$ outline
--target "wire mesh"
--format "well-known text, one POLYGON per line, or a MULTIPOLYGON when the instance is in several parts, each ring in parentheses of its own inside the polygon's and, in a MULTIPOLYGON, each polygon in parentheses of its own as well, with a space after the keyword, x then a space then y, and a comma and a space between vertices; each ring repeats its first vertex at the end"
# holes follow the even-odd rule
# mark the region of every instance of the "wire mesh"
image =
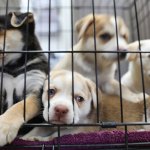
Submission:
MULTIPOLYGON (((74 53, 83 53, 94 54, 94 62, 95 70, 92 75, 95 77, 97 101, 98 106, 98 94, 97 59, 97 53, 101 53, 103 52, 97 51, 96 42, 96 34, 95 23, 93 29, 94 51, 74 51, 74 44, 78 42, 78 37, 76 31, 74 30, 75 26, 74 23, 80 18, 92 12, 94 23, 95 21, 95 13, 101 13, 112 14, 115 16, 115 20, 117 40, 117 48, 119 49, 118 39, 118 35, 117 16, 122 16, 129 28, 131 32, 130 38, 130 42, 137 40, 139 41, 139 50, 141 50, 141 45, 140 40, 150 38, 150 32, 149 28, 150 24, 150 0, 127 0, 85 0, 67 0, 64 2, 63 0, 57 1, 55 5, 52 5, 54 1, 52 0, 47 1, 48 6, 43 6, 42 10, 39 5, 35 6, 30 0, 26 1, 26 8, 21 5, 10 6, 10 0, 6 0, 4 5, 0 5, 1 9, 5 11, 2 14, 6 15, 5 27, 7 24, 7 15, 10 10, 12 11, 18 10, 18 8, 24 9, 28 12, 33 11, 34 15, 37 17, 36 20, 37 25, 36 32, 41 43, 43 48, 43 52, 39 50, 35 51, 26 47, 24 51, 5 51, 6 39, 6 28, 5 30, 3 46, 1 54, 5 54, 20 53, 25 56, 25 60, 24 65, 25 65, 24 74, 24 115, 24 121, 26 121, 26 87, 27 60, 28 54, 43 53, 47 56, 48 60, 48 67, 47 69, 49 73, 51 68, 53 68, 53 65, 57 63, 58 59, 63 55, 67 53, 71 53, 72 89, 72 93, 74 98, 74 53), (42 16, 42 11, 44 12, 46 8, 47 12, 44 15, 44 19, 42 16), (53 30, 53 22, 57 28, 53 30), (45 32, 42 31, 42 28, 45 28, 45 32), (46 28, 45 24, 48 24, 48 27, 46 28), (57 14, 52 14, 55 12, 57 14), (58 18, 58 20, 54 19, 58 18)), ((118 126, 123 126, 125 133, 125 143, 121 144, 109 144, 73 145, 61 145, 59 142, 55 145, 49 145, 25 146, 6 146, 5 149, 10 149, 31 148, 31 149, 39 147, 43 150, 47 148, 56 149, 66 148, 71 147, 76 147, 76 149, 83 147, 91 147, 94 149, 143 149, 150 146, 150 142, 142 143, 129 143, 128 138, 128 126, 135 126, 144 125, 149 126, 150 122, 148 122, 146 109, 147 109, 146 103, 145 94, 143 95, 144 99, 144 122, 124 122, 124 116, 122 98, 121 76, 127 71, 127 63, 123 63, 120 61, 119 54, 120 52, 116 51, 111 53, 117 53, 118 57, 117 63, 118 67, 118 71, 116 75, 118 79, 120 87, 120 102, 121 118, 120 122, 100 122, 99 109, 98 107, 97 112, 97 122, 88 124, 78 124, 64 125, 53 125, 49 123, 24 123, 24 126, 29 127, 52 127, 56 126, 58 130, 58 140, 60 137, 61 128, 66 127, 92 126, 96 126, 106 128, 114 128, 118 126)), ((4 112, 3 107, 4 103, 3 98, 3 77, 5 65, 4 64, 4 59, 2 59, 1 74, 1 89, 0 94, 1 98, 0 105, 1 114, 4 112)), ((143 52, 139 51, 141 68, 142 85, 143 93, 145 93, 143 70, 142 53, 147 53, 147 51, 143 52)), ((26 43, 28 43, 28 26, 27 24, 26 33, 26 43)), ((49 85, 51 81, 50 75, 48 72, 48 89, 50 89, 49 85)), ((110 53, 110 50, 108 48, 104 53, 110 53)), ((37 3, 41 4, 40 0, 36 0, 36 4, 37 3)), ((51 106, 48 100, 48 108, 51 106)), ((73 104, 74 106, 74 99, 72 99, 73 104)), ((48 94, 48 99, 50 98, 48 94)))

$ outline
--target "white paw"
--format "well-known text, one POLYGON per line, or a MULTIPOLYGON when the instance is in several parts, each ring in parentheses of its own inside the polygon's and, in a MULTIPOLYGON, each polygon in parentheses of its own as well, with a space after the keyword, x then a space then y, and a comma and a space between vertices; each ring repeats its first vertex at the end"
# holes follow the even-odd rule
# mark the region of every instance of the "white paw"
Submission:
MULTIPOLYGON (((140 102, 144 100, 144 96, 143 93, 138 93, 140 94, 136 94, 132 97, 132 101, 135 102, 140 102)), ((149 96, 149 95, 145 93, 145 98, 146 100, 149 96)))
POLYGON ((138 132, 147 131, 144 129, 140 129, 138 130, 136 131, 138 132))
MULTIPOLYGON (((138 97, 140 101, 144 100, 144 96, 143 93, 139 93, 138 96, 138 97)), ((145 99, 148 99, 149 95, 145 93, 145 99)))
POLYGON ((20 137, 20 139, 30 141, 49 141, 54 139, 52 137, 48 137, 36 136, 29 136, 31 137, 27 136, 29 137, 24 136, 22 137, 20 137))
POLYGON ((30 141, 38 141, 36 138, 36 137, 39 138, 36 136, 27 137, 23 136, 23 137, 18 138, 23 140, 30 141))
POLYGON ((16 123, 11 123, 11 122, 10 120, 6 120, 4 116, 2 114, 0 117, 0 146, 3 146, 9 143, 10 143, 16 138, 19 128, 18 129, 16 125, 14 124, 16 123))

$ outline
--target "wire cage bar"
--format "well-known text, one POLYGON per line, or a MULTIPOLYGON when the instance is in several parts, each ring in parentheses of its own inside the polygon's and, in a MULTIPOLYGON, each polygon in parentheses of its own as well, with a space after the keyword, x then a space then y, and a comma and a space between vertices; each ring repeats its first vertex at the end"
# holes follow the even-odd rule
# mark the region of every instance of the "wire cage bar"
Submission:
MULTIPOLYGON (((0 15, 6 15, 3 29, 4 31, 3 35, 0 34, 0 55, 3 55, 0 66, 1 70, 0 97, 0 111, 1 115, 5 113, 4 106, 6 102, 3 97, 7 96, 4 90, 5 85, 4 77, 6 72, 6 68, 4 55, 18 54, 24 56, 24 61, 23 65, 24 71, 21 73, 24 75, 23 82, 23 96, 22 98, 24 102, 23 114, 24 122, 23 127, 27 128, 40 127, 57 127, 57 142, 49 144, 39 142, 37 145, 28 144, 20 145, 11 144, 1 148, 2 149, 54 149, 114 149, 143 149, 149 149, 150 145, 150 141, 144 142, 129 142, 129 132, 128 127, 133 126, 150 126, 150 123, 148 117, 146 95, 143 94, 143 120, 140 122, 125 122, 124 117, 124 111, 127 111, 123 104, 121 77, 127 72, 128 66, 128 61, 120 61, 119 54, 125 52, 115 51, 108 49, 104 51, 98 51, 97 49, 95 17, 96 14, 110 14, 114 16, 115 20, 115 30, 117 37, 116 41, 117 49, 119 49, 118 29, 119 27, 117 23, 117 16, 122 16, 130 31, 130 37, 129 42, 138 41, 139 47, 139 52, 133 51, 129 53, 139 53, 140 57, 140 66, 142 82, 142 92, 146 93, 144 82, 144 66, 142 56, 142 54, 150 53, 150 51, 141 51, 141 40, 148 39, 150 38, 150 0, 100 0, 44 0, 44 2, 37 0, 5 0, 0 2, 0 15), (71 54, 72 89, 72 95, 73 110, 74 108, 74 87, 76 83, 74 81, 74 71, 75 73, 74 65, 75 61, 74 55, 80 53, 89 54, 94 56, 94 68, 93 77, 95 77, 97 103, 97 107, 99 103, 97 99, 101 96, 98 93, 99 84, 98 86, 98 71, 97 69, 98 53, 117 53, 117 70, 114 77, 119 81, 120 103, 120 122, 111 121, 107 122, 101 120, 100 108, 98 107, 96 112, 97 118, 96 122, 86 124, 84 123, 74 123, 74 118, 72 124, 64 124, 58 125, 47 122, 42 123, 32 122, 26 122, 26 118, 27 104, 26 104, 28 83, 27 81, 28 63, 29 55, 33 56, 36 54, 45 54, 48 64, 47 69, 48 89, 50 89, 51 77, 50 72, 60 59, 62 57, 66 54, 71 54), (15 50, 11 51, 11 49, 7 50, 7 29, 9 16, 8 15, 11 11, 31 12, 34 14, 35 20, 35 32, 43 49, 37 49, 36 51, 26 46, 23 51, 21 50, 15 50), (105 131, 112 129, 117 130, 116 127, 123 126, 124 138, 124 143, 112 143, 82 144, 61 144, 61 135, 62 129, 70 127, 73 128, 81 126, 85 128, 95 126, 100 128, 105 131), (84 50, 74 50, 74 45, 79 41, 78 36, 75 30, 75 22, 88 14, 92 14, 94 22, 93 29, 93 37, 94 49, 86 51, 84 50)), ((29 25, 27 23, 25 43, 28 45, 29 39, 29 25)), ((51 107, 49 100, 48 102, 48 108, 51 107)), ((2 29, 1 22, 0 23, 0 33, 2 29)), ((48 116, 49 119, 49 110, 47 110, 48 116)), ((47 99, 50 99, 49 93, 47 99)), ((146 133, 150 135, 150 132, 146 133)))

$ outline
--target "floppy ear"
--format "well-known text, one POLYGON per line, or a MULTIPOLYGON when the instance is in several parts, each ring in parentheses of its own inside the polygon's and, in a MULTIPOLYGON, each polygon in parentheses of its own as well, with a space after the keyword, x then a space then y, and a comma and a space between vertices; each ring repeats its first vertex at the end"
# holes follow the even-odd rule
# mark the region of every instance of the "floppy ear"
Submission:
POLYGON ((117 27, 122 29, 120 30, 123 30, 125 34, 124 35, 125 38, 128 43, 129 39, 129 35, 130 35, 129 29, 126 25, 126 24, 123 19, 122 17, 118 16, 117 15, 117 19, 119 23, 119 27, 117 27))
POLYGON ((19 27, 23 25, 27 20, 28 22, 29 23, 34 21, 33 14, 31 13, 22 13, 16 12, 12 12, 8 14, 12 16, 11 17, 10 22, 13 27, 19 27))
MULTIPOLYGON (((130 44, 127 46, 127 50, 130 52, 131 51, 137 52, 136 51, 138 52, 139 47, 139 43, 138 42, 134 42, 130 44)), ((129 61, 135 61, 138 57, 139 54, 137 53, 128 53, 126 59, 129 61)))
POLYGON ((85 17, 84 17, 78 21, 76 22, 75 27, 76 30, 78 34, 79 39, 84 35, 88 28, 93 22, 94 21, 93 16, 91 13, 90 15, 89 15, 85 17))
POLYGON ((101 95, 101 92, 100 89, 98 88, 98 95, 97 95, 97 93, 96 93, 96 84, 92 81, 88 79, 86 79, 87 83, 90 90, 92 96, 92 101, 93 101, 94 107, 96 109, 97 108, 97 99, 99 104, 100 103, 100 99, 102 95, 101 95), (98 97, 97 97, 98 96, 98 97))

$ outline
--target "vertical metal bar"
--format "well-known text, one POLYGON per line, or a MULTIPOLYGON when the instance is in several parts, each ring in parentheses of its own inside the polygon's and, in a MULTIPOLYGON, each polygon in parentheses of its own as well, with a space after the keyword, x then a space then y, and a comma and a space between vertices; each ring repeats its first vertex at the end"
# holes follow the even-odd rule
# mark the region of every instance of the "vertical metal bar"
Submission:
MULTIPOLYGON (((50 89, 50 60, 51 52, 50 54, 51 40, 51 0, 49 0, 49 27, 48 40, 48 51, 49 49, 48 57, 48 89, 50 89)), ((49 102, 50 97, 48 93, 48 123, 49 121, 49 114, 50 100, 49 102)))
MULTIPOLYGON (((121 116, 121 122, 123 122, 123 117, 124 119, 123 114, 123 104, 122 100, 123 102, 122 98, 122 94, 121 79, 121 72, 120 68, 121 70, 120 63, 119 53, 117 50, 117 54, 118 58, 117 56, 118 60, 117 58, 118 66, 118 70, 119 82, 120 96, 120 102, 121 116)), ((113 0, 114 8, 115 22, 116 29, 116 33, 117 47, 118 51, 119 49, 119 45, 118 36, 118 32, 117 17, 116 6, 116 2, 117 1, 113 0)))
POLYGON ((55 145, 53 145, 52 148, 52 150, 55 150, 55 145))
MULTIPOLYGON (((72 62, 71 63, 72 67, 72 71, 71 69, 72 73, 72 97, 73 109, 73 113, 74 111, 74 50, 73 45, 74 37, 72 36, 74 36, 73 32, 74 34, 73 29, 73 0, 71 0, 71 45, 72 51, 71 52, 72 56, 71 54, 72 62)), ((74 117, 73 119, 73 125, 74 123, 74 117)))
MULTIPOLYGON (((141 73, 142 83, 143 94, 144 102, 144 112, 145 122, 147 122, 147 117, 146 106, 145 91, 144 79, 143 70, 143 69, 142 54, 140 53, 139 52, 140 60, 141 73)), ((135 12, 136 21, 137 27, 138 38, 139 46, 139 50, 141 51, 140 34, 139 30, 140 32, 139 28, 138 15, 138 14, 136 2, 136 0, 134 0, 135 12)))
POLYGON ((44 145, 43 143, 42 148, 41 150, 45 150, 45 143, 44 145))
POLYGON ((60 126, 58 126, 58 138, 57 142, 58 150, 60 150, 60 126))
POLYGON ((127 125, 125 125, 125 142, 126 150, 128 150, 128 136, 127 129, 127 125))
POLYGON ((96 24, 95 19, 95 15, 94 4, 94 0, 92 0, 92 7, 93 19, 94 25, 93 26, 94 34, 94 38, 93 36, 94 40, 93 38, 94 42, 94 56, 95 62, 94 60, 95 65, 94 63, 95 69, 95 78, 96 84, 95 82, 96 86, 96 95, 97 99, 96 97, 97 101, 97 123, 99 123, 99 113, 100 113, 99 108, 99 104, 98 100, 99 102, 98 97, 98 79, 97 74, 98 76, 97 67, 97 55, 96 50, 97 52, 96 41, 96 27, 95 22, 96 24))
MULTIPOLYGON (((27 53, 25 53, 25 63, 24 74, 25 72, 24 77, 24 97, 23 95, 24 99, 24 112, 23 117, 24 115, 24 121, 26 121, 26 78, 27 74, 26 76, 27 72, 27 65, 26 67, 27 63, 27 53)), ((28 34, 29 30, 29 25, 27 22, 26 33, 26 40, 25 38, 26 42, 25 41, 26 45, 25 50, 28 51, 28 42, 29 32, 28 34)), ((29 3, 30 5, 29 1, 31 0, 28 0, 27 3, 27 13, 30 13, 29 12, 29 3)), ((28 14, 27 15, 28 18, 28 14)))
MULTIPOLYGON (((0 95, 0 99, 1 97, 0 104, 0 113, 1 115, 4 111, 3 108, 4 104, 3 95, 3 80, 4 66, 4 57, 2 57, 2 61, 1 76, 1 80, 0 95)), ((6 2, 6 10, 5 14, 6 16, 5 21, 5 25, 4 38, 3 47, 3 51, 2 55, 4 56, 5 52, 6 40, 7 24, 8 16, 7 18, 8 12, 8 0, 6 2)))

